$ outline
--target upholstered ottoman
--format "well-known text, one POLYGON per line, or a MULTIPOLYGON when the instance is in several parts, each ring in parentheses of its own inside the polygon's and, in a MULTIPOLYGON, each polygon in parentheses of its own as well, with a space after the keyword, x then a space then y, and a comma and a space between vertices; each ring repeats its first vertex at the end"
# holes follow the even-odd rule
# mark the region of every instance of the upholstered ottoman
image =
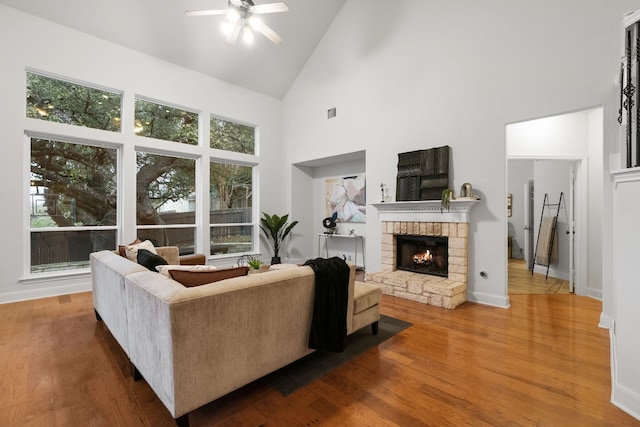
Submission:
POLYGON ((382 296, 382 292, 380 287, 376 285, 358 281, 354 282, 354 290, 353 319, 351 330, 347 332, 350 333, 354 332, 370 324, 374 335, 378 334, 378 322, 380 318, 380 303, 382 296))

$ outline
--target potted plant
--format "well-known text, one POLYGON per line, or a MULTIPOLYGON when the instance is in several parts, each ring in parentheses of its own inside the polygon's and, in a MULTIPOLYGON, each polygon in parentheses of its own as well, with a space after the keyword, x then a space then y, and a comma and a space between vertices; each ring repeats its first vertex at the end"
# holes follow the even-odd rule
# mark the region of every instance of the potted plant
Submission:
POLYGON ((247 263, 250 269, 249 273, 253 272, 257 272, 264 263, 261 259, 257 259, 251 258, 247 263))
POLYGON ((260 227, 264 233, 267 239, 272 244, 274 254, 270 264, 280 264, 280 259, 279 252, 285 239, 287 236, 298 222, 299 221, 294 221, 288 224, 288 219, 289 215, 287 214, 281 217, 275 214, 271 215, 263 212, 263 216, 261 219, 261 223, 260 227))
POLYGON ((448 210, 450 206, 450 201, 455 199, 455 194, 453 190, 449 188, 447 188, 442 191, 441 202, 441 211, 442 209, 446 209, 448 210))

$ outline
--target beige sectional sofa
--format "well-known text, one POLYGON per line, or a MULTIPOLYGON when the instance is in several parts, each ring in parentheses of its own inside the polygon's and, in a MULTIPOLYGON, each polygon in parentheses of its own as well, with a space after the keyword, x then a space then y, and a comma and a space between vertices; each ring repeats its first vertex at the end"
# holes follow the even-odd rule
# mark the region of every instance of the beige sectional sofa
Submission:
MULTIPOLYGON (((97 317, 102 320, 128 356, 133 366, 147 382, 180 425, 187 425, 189 412, 313 352, 307 347, 312 318, 315 280, 313 270, 307 266, 238 277, 196 287, 186 287, 167 277, 149 270, 110 251, 91 254, 94 305, 97 317)), ((375 333, 380 315, 379 304, 381 293, 378 289, 355 288, 355 267, 351 266, 347 314, 347 330, 349 334, 370 324, 375 333), (361 300, 354 304, 354 293, 360 294, 361 300)), ((158 248, 158 253, 163 256, 165 248, 158 248)))

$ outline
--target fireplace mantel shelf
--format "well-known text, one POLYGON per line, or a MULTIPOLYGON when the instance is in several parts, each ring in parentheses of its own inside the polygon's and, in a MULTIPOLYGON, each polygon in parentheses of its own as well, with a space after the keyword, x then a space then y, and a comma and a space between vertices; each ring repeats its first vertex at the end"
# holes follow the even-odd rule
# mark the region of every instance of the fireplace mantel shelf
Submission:
POLYGON ((469 215, 473 207, 481 200, 474 198, 465 198, 463 199, 455 199, 450 201, 449 209, 443 209, 440 200, 408 201, 381 203, 370 204, 377 209, 380 221, 403 221, 426 222, 469 222, 469 215))

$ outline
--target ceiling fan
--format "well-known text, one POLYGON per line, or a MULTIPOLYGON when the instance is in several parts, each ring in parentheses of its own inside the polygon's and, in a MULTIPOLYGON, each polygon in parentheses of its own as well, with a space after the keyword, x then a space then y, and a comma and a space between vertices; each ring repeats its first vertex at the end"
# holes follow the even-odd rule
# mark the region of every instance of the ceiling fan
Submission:
POLYGON ((282 43, 282 37, 268 26, 256 15, 283 12, 287 12, 289 9, 286 3, 282 2, 255 5, 253 0, 228 0, 228 9, 185 11, 185 16, 227 15, 227 21, 223 25, 223 30, 226 34, 226 45, 234 45, 242 29, 244 42, 251 43, 253 40, 253 31, 257 31, 261 33, 268 39, 276 44, 282 43))

